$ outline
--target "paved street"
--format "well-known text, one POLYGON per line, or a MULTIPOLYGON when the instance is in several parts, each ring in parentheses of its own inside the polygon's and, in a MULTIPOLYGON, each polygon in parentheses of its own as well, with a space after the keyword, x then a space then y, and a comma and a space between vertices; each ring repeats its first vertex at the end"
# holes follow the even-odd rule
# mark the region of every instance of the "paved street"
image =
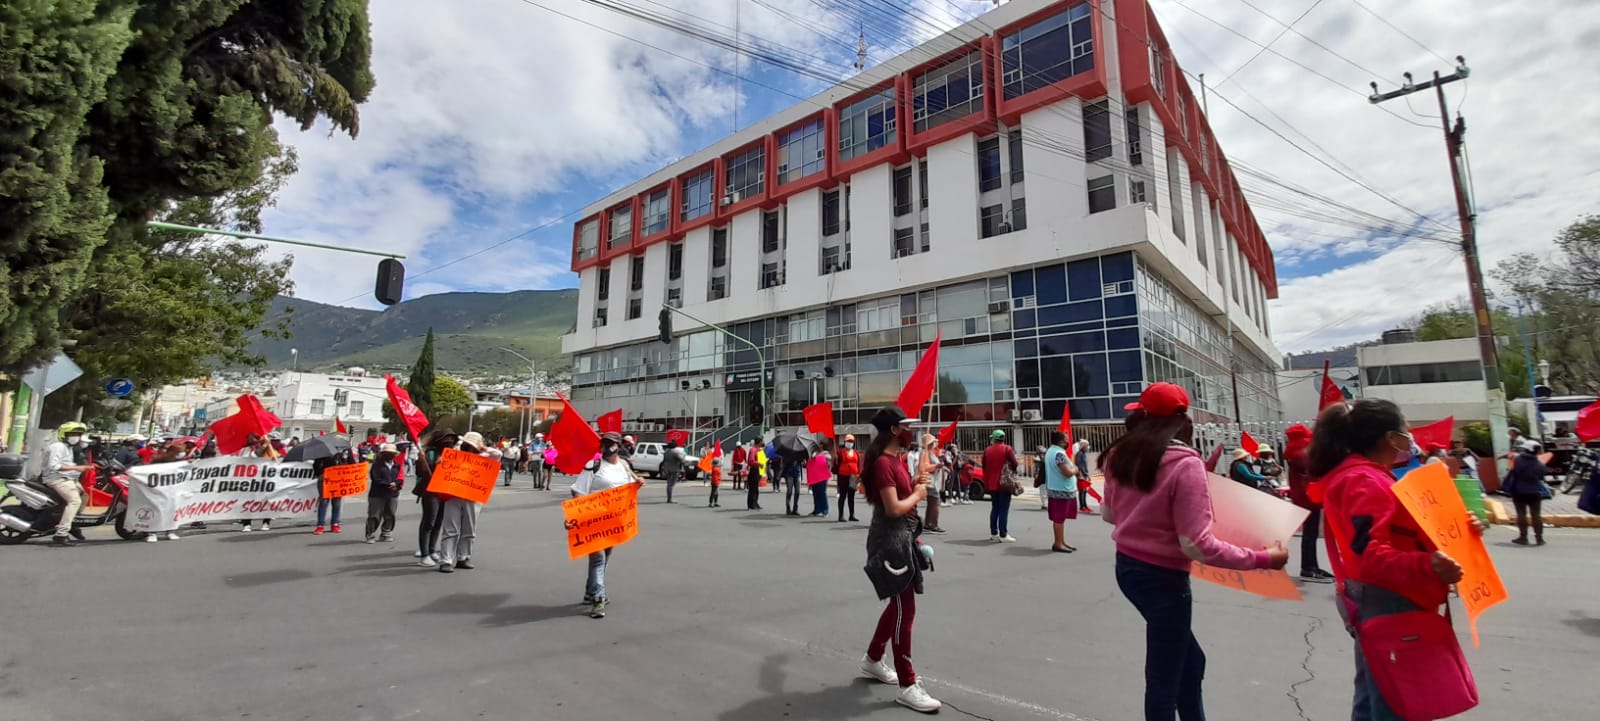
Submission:
MULTIPOLYGON (((98 532, 85 548, 55 551, 40 541, 0 551, 4 641, 0 645, 0 718, 9 721, 368 719, 715 719, 726 721, 913 718, 915 713, 892 704, 893 691, 854 677, 879 607, 862 572, 864 525, 783 518, 781 495, 763 494, 764 512, 743 511, 743 495, 724 486, 722 509, 707 509, 699 482, 679 487, 682 505, 663 505, 664 487, 655 482, 642 494, 641 535, 618 551, 608 574, 610 617, 596 622, 582 613, 584 563, 565 558, 558 502, 565 492, 531 493, 523 476, 517 490, 497 492, 480 521, 478 569, 446 575, 415 567, 410 555, 418 510, 407 494, 397 543, 365 546, 360 535, 364 498, 347 505, 345 534, 314 537, 305 526, 248 534, 215 527, 174 542, 128 543, 98 532)), ((1068 525, 1077 554, 1050 554, 1048 524, 1035 502, 1016 504, 1011 517, 1015 546, 987 542, 987 504, 946 509, 947 537, 933 537, 937 568, 918 604, 915 665, 950 717, 1121 721, 1139 719, 1143 625, 1113 584, 1109 527, 1090 516, 1068 525)), ((1592 717, 1594 690, 1585 683, 1600 647, 1600 531, 1556 529, 1543 550, 1512 547, 1509 529, 1496 528, 1490 543, 1512 598, 1482 617, 1483 648, 1468 650, 1484 701, 1467 719, 1554 719, 1592 717)), ((1212 719, 1348 719, 1352 649, 1331 605, 1332 586, 1310 586, 1305 603, 1271 602, 1197 583, 1196 631, 1209 656, 1208 705, 1212 719)))

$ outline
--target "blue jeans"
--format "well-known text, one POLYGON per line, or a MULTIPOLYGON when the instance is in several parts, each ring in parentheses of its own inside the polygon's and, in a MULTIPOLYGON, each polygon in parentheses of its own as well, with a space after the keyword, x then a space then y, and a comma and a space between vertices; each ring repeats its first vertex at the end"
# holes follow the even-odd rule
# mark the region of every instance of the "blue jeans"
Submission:
POLYGON ((340 525, 340 518, 342 506, 342 498, 334 498, 332 499, 319 499, 317 505, 317 526, 324 526, 328 510, 331 505, 332 513, 331 523, 334 525, 340 525))
POLYGON ((1146 639, 1144 713, 1144 721, 1205 721, 1201 689, 1205 668, 1205 656, 1191 630, 1192 601, 1189 572, 1157 566, 1117 553, 1115 570, 1119 588, 1146 621, 1146 639))
MULTIPOLYGON (((1404 721, 1386 704, 1375 681, 1371 676, 1358 637, 1354 645, 1356 671, 1351 721, 1404 721)), ((1398 594, 1354 581, 1346 581, 1346 592, 1356 604, 1358 617, 1363 620, 1377 616, 1417 610, 1417 606, 1398 594)), ((1343 602, 1335 600, 1343 617, 1349 609, 1343 602)))
POLYGON ((798 474, 791 475, 786 472, 784 478, 786 493, 786 511, 795 515, 799 514, 798 508, 801 495, 801 482, 798 474))
POLYGON ((613 549, 606 550, 589 554, 588 559, 588 574, 586 586, 586 596, 595 599, 605 599, 605 592, 604 579, 606 566, 613 549))
POLYGON ((991 510, 989 523, 992 536, 999 536, 1003 537, 1008 535, 1008 524, 1009 510, 1013 496, 1003 489, 990 494, 991 502, 991 510))
POLYGON ((826 516, 830 514, 828 499, 828 482, 820 482, 810 486, 813 497, 813 513, 816 515, 826 516))

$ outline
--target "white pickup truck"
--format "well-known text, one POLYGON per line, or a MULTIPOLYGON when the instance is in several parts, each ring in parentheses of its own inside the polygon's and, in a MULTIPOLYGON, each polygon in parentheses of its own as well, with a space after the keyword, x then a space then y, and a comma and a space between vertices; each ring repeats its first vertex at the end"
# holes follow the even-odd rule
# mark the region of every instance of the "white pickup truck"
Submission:
MULTIPOLYGON (((631 464, 634 471, 640 474, 659 478, 661 464, 666 452, 665 444, 652 442, 640 442, 635 445, 634 453, 631 459, 631 464)), ((683 471, 685 480, 696 480, 701 472, 699 466, 700 458, 685 451, 684 467, 683 471)))

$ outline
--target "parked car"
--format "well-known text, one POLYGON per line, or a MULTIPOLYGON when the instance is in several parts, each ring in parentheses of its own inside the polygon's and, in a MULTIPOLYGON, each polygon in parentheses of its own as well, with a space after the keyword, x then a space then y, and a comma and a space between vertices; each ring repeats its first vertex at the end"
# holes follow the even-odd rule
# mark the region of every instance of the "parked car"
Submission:
MULTIPOLYGON (((659 478, 661 463, 665 455, 665 444, 652 442, 641 442, 636 444, 631 461, 634 472, 659 478)), ((699 466, 700 458, 685 451, 684 470, 684 480, 696 480, 701 472, 699 466)))

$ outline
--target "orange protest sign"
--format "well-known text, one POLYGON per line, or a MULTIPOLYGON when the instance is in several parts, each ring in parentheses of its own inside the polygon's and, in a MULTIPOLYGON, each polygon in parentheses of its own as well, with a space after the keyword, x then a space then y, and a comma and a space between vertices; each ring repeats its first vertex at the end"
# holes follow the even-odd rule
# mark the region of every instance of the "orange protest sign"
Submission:
POLYGON ((321 498, 328 499, 358 495, 366 491, 369 474, 369 463, 363 463, 332 466, 323 470, 321 498))
POLYGON ((1304 600, 1302 594, 1284 569, 1233 570, 1210 566, 1194 561, 1191 570, 1192 576, 1215 584, 1269 598, 1298 601, 1304 600))
POLYGON ((441 458, 428 485, 428 491, 478 503, 487 503, 501 472, 500 463, 495 459, 480 456, 453 449, 446 449, 441 458))
POLYGON ((619 545, 632 539, 638 533, 637 512, 637 494, 640 486, 634 482, 604 491, 577 497, 563 502, 570 557, 574 559, 619 545))
POLYGON ((1488 608, 1507 599, 1508 593, 1480 536, 1472 532, 1468 522, 1469 512, 1447 468, 1442 464, 1428 464, 1411 472, 1391 487, 1399 500, 1437 547, 1461 565, 1464 577, 1456 585, 1466 611, 1475 647, 1480 643, 1476 623, 1478 615, 1488 608))

